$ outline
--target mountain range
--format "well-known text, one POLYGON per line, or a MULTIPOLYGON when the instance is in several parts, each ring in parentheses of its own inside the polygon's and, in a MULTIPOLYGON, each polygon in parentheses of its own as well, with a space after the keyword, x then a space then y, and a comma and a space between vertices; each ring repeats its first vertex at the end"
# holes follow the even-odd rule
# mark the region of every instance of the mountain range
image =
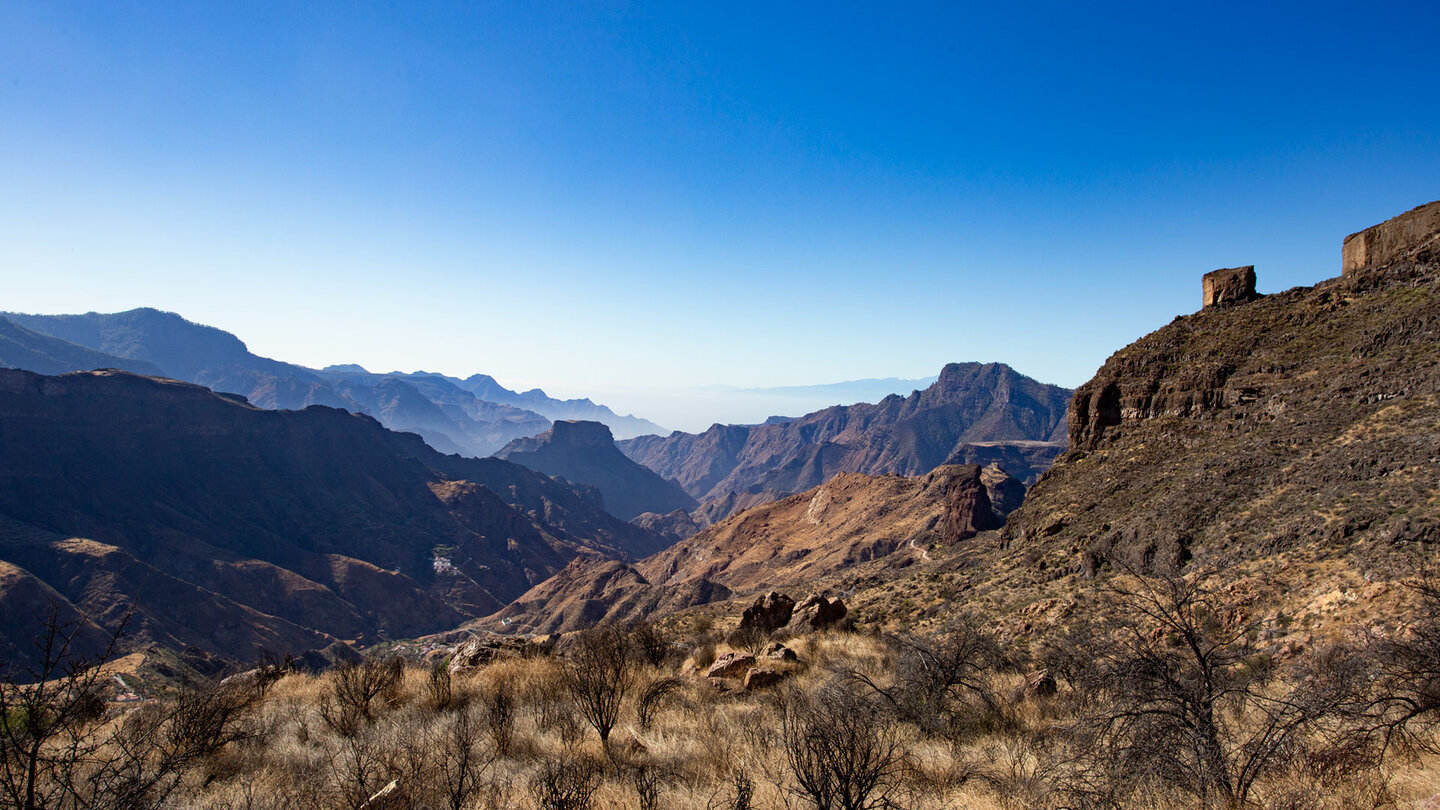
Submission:
POLYGON ((555 400, 536 389, 522 394, 507 390, 485 374, 463 380, 427 372, 374 374, 355 364, 315 370, 254 355, 236 335, 190 322, 176 314, 143 308, 112 314, 48 315, 0 313, 0 317, 27 331, 27 346, 38 336, 51 338, 50 348, 37 347, 27 351, 56 352, 54 338, 76 346, 62 356, 71 361, 35 369, 35 357, 0 341, 0 360, 9 366, 53 373, 111 367, 167 376, 244 396, 258 407, 298 409, 317 403, 372 415, 388 427, 418 433, 440 451, 483 458, 517 437, 533 435, 547 429, 552 419, 586 418, 610 424, 624 436, 659 430, 659 426, 634 416, 620 416, 587 400, 555 400), (77 354, 81 347, 119 360, 77 354))
POLYGON ((269 411, 193 384, 108 370, 50 376, 0 369, 0 604, 12 619, 0 634, 0 654, 24 662, 30 651, 24 615, 41 608, 46 593, 69 613, 112 631, 133 607, 127 642, 250 658, 260 649, 304 651, 343 641, 359 644, 441 630, 472 617, 492 613, 582 553, 629 561, 657 551, 669 542, 602 511, 595 494, 498 459, 472 459, 440 454, 412 434, 388 431, 372 418, 325 406, 269 411))
POLYGON ((745 508, 809 489, 843 472, 918 475, 946 463, 1000 464, 1013 476, 1027 482, 1034 481, 1064 447, 1065 418, 1071 391, 1035 381, 1000 363, 955 363, 945 366, 933 385, 904 397, 892 394, 875 403, 835 406, 797 418, 756 425, 715 425, 701 434, 674 432, 667 436, 645 436, 617 442, 624 454, 680 485, 701 503, 700 522, 714 522, 745 508))

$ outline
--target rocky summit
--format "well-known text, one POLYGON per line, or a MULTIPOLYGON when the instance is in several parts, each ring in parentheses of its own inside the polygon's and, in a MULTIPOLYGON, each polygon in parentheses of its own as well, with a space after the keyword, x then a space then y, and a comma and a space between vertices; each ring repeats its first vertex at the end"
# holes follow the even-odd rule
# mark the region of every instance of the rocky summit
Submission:
POLYGON ((1440 527, 1430 506, 1431 484, 1440 474, 1440 438, 1433 429, 1440 417, 1440 297, 1434 293, 1440 270, 1433 248, 1440 221, 1429 231, 1415 230, 1414 222, 1437 208, 1434 203, 1346 240, 1346 272, 1337 279, 1187 315, 1117 352, 1075 395, 1069 423, 1070 450, 1034 488, 1005 531, 1017 542, 1061 566, 1089 566, 1118 549, 1173 563, 1187 559, 1199 549, 1244 548, 1249 552, 1335 553, 1422 536, 1440 527), (1370 265, 1358 266, 1357 239, 1371 242, 1370 265))
POLYGON ((500 450, 496 456, 537 471, 594 487, 599 493, 607 510, 623 519, 631 519, 643 513, 664 513, 693 509, 697 503, 680 486, 626 457, 616 446, 610 429, 602 423, 590 421, 558 421, 550 430, 532 438, 516 439, 500 450))
POLYGON ((874 403, 837 406, 794 419, 753 426, 717 425, 700 434, 673 433, 667 437, 647 436, 618 443, 622 450, 634 460, 679 483, 690 494, 704 503, 699 513, 709 523, 746 508, 814 487, 841 473, 918 475, 948 463, 1000 464, 1021 481, 1033 481, 1063 448, 1065 415, 1071 392, 1056 386, 1041 384, 1002 364, 956 363, 945 366, 934 385, 905 397, 893 395, 874 403))

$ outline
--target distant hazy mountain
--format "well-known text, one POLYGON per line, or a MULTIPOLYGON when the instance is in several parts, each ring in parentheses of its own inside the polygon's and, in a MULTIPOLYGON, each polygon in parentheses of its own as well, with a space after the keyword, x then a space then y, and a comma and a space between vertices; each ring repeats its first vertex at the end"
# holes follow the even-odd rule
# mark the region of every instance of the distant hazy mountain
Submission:
POLYGON ((527 409, 555 421, 572 420, 599 422, 608 426, 616 438, 624 439, 647 434, 662 433, 665 429, 653 422, 633 415, 619 415, 609 408, 595 403, 587 398, 563 400, 554 399, 538 388, 521 393, 505 388, 489 375, 476 374, 464 379, 420 371, 402 376, 408 379, 427 377, 442 379, 486 401, 527 409))
POLYGON ((693 496, 709 505, 700 513, 710 520, 818 485, 842 472, 921 474, 947 462, 986 464, 999 461, 1016 478, 1032 482, 1062 449, 1070 390, 1037 382, 1002 364, 959 363, 947 365, 933 384, 906 397, 890 395, 873 404, 839 405, 790 420, 774 420, 763 425, 716 425, 699 435, 676 432, 666 436, 646 436, 617 443, 627 455, 667 478, 674 479, 693 496))
POLYGON ((413 435, 385 430, 371 418, 321 406, 295 411, 263 410, 192 384, 115 372, 93 372, 54 377, 0 369, 0 610, 0 659, 27 661, 32 626, 22 624, 43 602, 37 595, 60 601, 67 617, 84 616, 111 629, 133 602, 136 609, 126 640, 249 658, 262 646, 279 651, 324 647, 338 639, 364 642, 443 630, 471 617, 493 612, 582 553, 628 561, 661 549, 667 541, 607 514, 581 491, 507 461, 441 455, 413 435))
POLYGON ((627 521, 645 512, 665 513, 693 509, 697 502, 673 481, 667 480, 627 457, 617 448, 609 428, 597 421, 555 421, 551 430, 532 438, 516 439, 497 452, 496 456, 546 474, 559 476, 574 482, 592 485, 600 491, 606 510, 627 521))
POLYGON ((158 375, 162 373, 158 367, 148 362, 112 355, 71 342, 33 331, 0 317, 0 367, 25 369, 45 374, 54 374, 103 368, 117 368, 141 374, 158 375))
MULTIPOLYGON (((633 432, 659 429, 653 423, 630 416, 622 417, 588 400, 553 401, 538 390, 521 394, 512 393, 481 374, 464 381, 426 373, 373 374, 356 365, 333 366, 319 371, 254 355, 234 334, 188 321, 173 313, 144 308, 119 313, 67 315, 3 314, 25 329, 126 360, 129 370, 168 376, 244 397, 263 408, 299 409, 317 403, 372 415, 388 427, 418 433, 437 450, 477 457, 488 456, 514 438, 534 435, 548 428, 553 418, 597 418, 633 432), (534 402, 561 416, 550 416, 529 408, 523 402, 534 402)), ((41 363, 40 359, 8 364, 46 373, 116 365, 95 359, 99 365, 41 363)))

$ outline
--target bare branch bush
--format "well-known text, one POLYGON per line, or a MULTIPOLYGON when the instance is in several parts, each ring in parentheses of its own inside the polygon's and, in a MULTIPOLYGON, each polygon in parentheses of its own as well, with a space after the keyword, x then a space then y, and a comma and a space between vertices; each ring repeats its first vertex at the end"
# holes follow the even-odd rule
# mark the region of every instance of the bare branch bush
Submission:
POLYGON ((581 714, 597 732, 602 743, 608 743, 610 733, 618 719, 623 700, 635 682, 635 671, 631 663, 629 635, 613 627, 602 627, 582 632, 574 638, 562 670, 566 686, 581 714))
POLYGON ((783 726, 786 762, 793 781, 792 792, 820 810, 869 810, 888 806, 890 792, 898 785, 905 763, 905 753, 896 723, 875 701, 872 691, 864 690, 852 680, 836 677, 811 694, 791 692, 784 707, 783 726))

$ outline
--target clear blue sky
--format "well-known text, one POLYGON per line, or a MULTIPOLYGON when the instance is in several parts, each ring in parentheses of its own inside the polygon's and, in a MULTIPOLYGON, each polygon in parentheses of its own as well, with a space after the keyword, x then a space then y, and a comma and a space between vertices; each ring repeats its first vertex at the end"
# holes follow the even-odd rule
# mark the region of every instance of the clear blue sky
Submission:
POLYGON ((64 312, 155 306, 238 333, 257 353, 302 363, 489 373, 508 384, 597 397, 644 414, 647 391, 712 383, 763 387, 934 373, 947 360, 1004 360, 1033 377, 1072 386, 1086 380, 1110 352, 1196 306, 1203 271, 1253 262, 1265 292, 1337 275, 1341 237, 1440 195, 1440 3, 841 4, 831 3, 0 3, 0 310, 64 312))

